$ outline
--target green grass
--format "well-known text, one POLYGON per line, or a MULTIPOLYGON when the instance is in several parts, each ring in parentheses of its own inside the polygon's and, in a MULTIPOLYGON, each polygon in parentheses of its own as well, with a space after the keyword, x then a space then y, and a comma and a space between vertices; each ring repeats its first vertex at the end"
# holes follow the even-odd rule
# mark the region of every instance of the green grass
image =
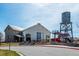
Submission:
POLYGON ((14 51, 4 50, 0 49, 0 56, 21 56, 18 54, 14 51))
MULTIPOLYGON (((9 46, 9 43, 1 43, 0 46, 9 46)), ((18 43, 10 43, 11 46, 18 46, 20 44, 18 43)))

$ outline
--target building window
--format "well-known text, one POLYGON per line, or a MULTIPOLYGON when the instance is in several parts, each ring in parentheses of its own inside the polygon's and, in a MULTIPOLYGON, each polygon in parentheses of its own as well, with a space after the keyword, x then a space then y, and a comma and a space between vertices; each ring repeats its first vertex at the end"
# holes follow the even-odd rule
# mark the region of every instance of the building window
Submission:
POLYGON ((46 35, 46 41, 49 41, 50 36, 48 35, 46 35))
POLYGON ((51 37, 48 35, 46 35, 46 39, 49 39, 51 37))
POLYGON ((10 37, 11 36, 7 35, 7 41, 10 42, 10 37))
POLYGON ((37 41, 41 41, 41 32, 37 32, 37 41))

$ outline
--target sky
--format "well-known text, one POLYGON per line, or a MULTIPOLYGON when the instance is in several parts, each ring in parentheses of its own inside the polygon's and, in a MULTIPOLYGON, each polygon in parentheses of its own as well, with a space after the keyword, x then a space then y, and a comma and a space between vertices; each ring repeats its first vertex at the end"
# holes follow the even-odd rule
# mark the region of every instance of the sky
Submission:
POLYGON ((3 33, 7 25, 14 25, 24 28, 24 29, 29 27, 38 23, 40 23, 44 26, 49 30, 51 31, 58 30, 59 30, 60 24, 62 20, 61 17, 62 13, 66 11, 70 11, 71 13, 71 21, 73 24, 73 35, 77 37, 79 37, 79 4, 75 3, 27 3, 25 4, 21 3, 23 4, 19 3, 14 3, 16 4, 8 3, 0 3, 0 32, 2 32, 3 33))

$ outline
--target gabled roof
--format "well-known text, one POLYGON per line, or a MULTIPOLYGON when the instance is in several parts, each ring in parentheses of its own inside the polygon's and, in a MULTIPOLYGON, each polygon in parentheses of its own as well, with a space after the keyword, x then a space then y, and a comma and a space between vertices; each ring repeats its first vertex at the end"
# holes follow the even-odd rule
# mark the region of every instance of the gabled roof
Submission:
POLYGON ((23 29, 23 28, 13 25, 9 25, 5 28, 11 27, 10 28, 17 31, 22 31, 23 29))
POLYGON ((9 25, 12 29, 22 31, 23 29, 23 28, 13 25, 9 25))
POLYGON ((32 28, 39 25, 41 26, 46 30, 51 33, 49 30, 39 23, 37 23, 37 24, 32 26, 28 28, 23 30, 24 31, 32 28))

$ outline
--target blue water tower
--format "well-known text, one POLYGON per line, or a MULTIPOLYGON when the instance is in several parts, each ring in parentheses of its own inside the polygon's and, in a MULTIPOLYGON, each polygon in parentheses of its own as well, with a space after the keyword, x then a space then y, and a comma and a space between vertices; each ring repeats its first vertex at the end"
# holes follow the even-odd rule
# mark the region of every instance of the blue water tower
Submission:
POLYGON ((72 38, 73 41, 73 34, 72 25, 71 18, 71 14, 68 10, 67 12, 63 12, 62 15, 61 20, 62 18, 62 22, 60 24, 60 32, 63 33, 61 32, 68 33, 69 33, 71 38, 72 38))

